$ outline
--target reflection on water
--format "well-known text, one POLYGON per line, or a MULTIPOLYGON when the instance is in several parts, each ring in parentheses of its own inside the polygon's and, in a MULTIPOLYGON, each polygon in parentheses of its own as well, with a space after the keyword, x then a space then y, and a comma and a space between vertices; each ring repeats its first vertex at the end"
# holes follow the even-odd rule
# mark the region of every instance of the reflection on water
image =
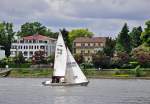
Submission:
POLYGON ((78 86, 74 87, 60 87, 62 86, 56 87, 43 86, 42 87, 41 82, 46 80, 48 80, 43 78, 39 79, 26 78, 1 78, 0 81, 0 104, 150 104, 150 89, 149 91, 150 84, 150 80, 124 80, 104 79, 91 79, 88 87, 82 87, 78 86))

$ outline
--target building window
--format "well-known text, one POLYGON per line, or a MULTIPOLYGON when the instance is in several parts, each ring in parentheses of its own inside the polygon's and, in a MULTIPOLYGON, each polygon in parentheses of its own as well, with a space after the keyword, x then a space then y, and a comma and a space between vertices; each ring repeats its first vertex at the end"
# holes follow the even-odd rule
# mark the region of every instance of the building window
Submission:
POLYGON ((33 40, 33 43, 36 43, 36 40, 33 40))
POLYGON ((36 46, 33 47, 36 49, 36 46))
POLYGON ((25 50, 25 45, 24 48, 25 50))
POLYGON ((44 49, 45 47, 44 46, 40 46, 40 49, 44 49))
POLYGON ((33 51, 30 51, 29 55, 30 54, 31 57, 33 55, 33 51))
POLYGON ((85 50, 81 50, 81 54, 84 54, 85 52, 85 50))
POLYGON ((84 47, 86 45, 83 43, 81 43, 81 46, 84 47))
POLYGON ((88 53, 90 53, 90 50, 88 50, 88 53))
POLYGON ((39 49, 39 46, 37 46, 37 49, 39 49))
POLYGON ((30 41, 29 39, 29 43, 32 43, 31 39, 30 41))
POLYGON ((88 46, 90 46, 90 43, 88 43, 88 46))
POLYGON ((26 46, 26 49, 28 49, 28 46, 26 46))
POLYGON ((20 40, 20 43, 24 43, 24 40, 20 40))
POLYGON ((95 43, 92 45, 95 46, 95 43))
POLYGON ((42 43, 42 40, 39 40, 39 43, 42 43))
POLYGON ((25 43, 28 43, 28 40, 26 40, 25 43))
POLYGON ((28 52, 26 51, 24 51, 24 56, 27 56, 28 54, 28 52))

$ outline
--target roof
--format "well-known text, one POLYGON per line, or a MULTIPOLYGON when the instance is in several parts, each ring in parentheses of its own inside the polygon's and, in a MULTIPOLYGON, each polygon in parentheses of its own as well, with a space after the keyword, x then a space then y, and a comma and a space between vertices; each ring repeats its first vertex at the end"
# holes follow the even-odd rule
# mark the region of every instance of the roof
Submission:
POLYGON ((52 40, 56 40, 57 39, 46 37, 48 36, 39 35, 41 34, 37 34, 35 35, 23 37, 24 40, 50 40, 48 39, 52 40))
POLYGON ((105 42, 107 37, 91 37, 93 38, 85 37, 79 37, 75 39, 74 42, 83 42, 81 43, 86 42, 94 42, 92 43, 97 42, 105 42))

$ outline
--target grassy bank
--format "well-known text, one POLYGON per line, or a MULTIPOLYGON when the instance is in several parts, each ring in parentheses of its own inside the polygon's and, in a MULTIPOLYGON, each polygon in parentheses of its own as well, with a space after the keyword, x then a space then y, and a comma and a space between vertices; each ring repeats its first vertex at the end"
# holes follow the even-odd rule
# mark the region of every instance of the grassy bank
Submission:
POLYGON ((29 69, 25 68, 27 69, 23 68, 18 68, 16 69, 12 69, 11 73, 10 73, 9 77, 36 77, 34 78, 41 77, 50 77, 52 74, 52 69, 29 69))
MULTIPOLYGON (((91 78, 150 78, 150 68, 144 69, 145 68, 141 68, 137 70, 135 69, 119 69, 103 70, 99 71, 94 69, 83 69, 84 74, 88 77, 91 78)), ((53 69, 23 69, 19 68, 21 69, 12 69, 11 73, 10 73, 9 77, 24 77, 22 78, 26 77, 24 78, 33 77, 38 78, 51 77, 53 72, 53 69)))

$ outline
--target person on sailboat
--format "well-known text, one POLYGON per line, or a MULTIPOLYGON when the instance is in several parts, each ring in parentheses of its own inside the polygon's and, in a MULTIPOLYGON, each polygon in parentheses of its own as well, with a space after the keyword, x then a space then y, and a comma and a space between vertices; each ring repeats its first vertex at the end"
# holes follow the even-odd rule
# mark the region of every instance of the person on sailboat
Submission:
POLYGON ((52 76, 52 83, 59 83, 60 81, 59 82, 60 78, 57 76, 52 76))

